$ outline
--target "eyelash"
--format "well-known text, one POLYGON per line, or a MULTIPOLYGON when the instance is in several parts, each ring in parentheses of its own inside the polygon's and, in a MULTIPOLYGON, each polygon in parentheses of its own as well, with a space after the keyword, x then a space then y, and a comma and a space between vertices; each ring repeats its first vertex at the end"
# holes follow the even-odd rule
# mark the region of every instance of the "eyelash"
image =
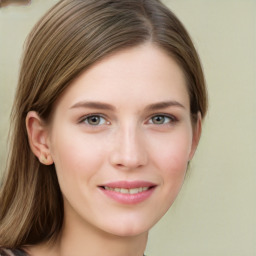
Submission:
MULTIPOLYGON (((174 123, 178 121, 178 120, 175 116, 168 114, 161 113, 159 114, 155 114, 148 119, 146 123, 146 124, 157 125, 157 126, 174 124, 174 123), (164 122, 162 123, 154 123, 153 119, 156 118, 164 118, 164 122)), ((106 117, 100 114, 89 114, 80 119, 79 123, 84 123, 89 126, 95 126, 110 125, 110 122, 106 120, 106 117), (89 121, 90 118, 95 118, 99 120, 99 123, 94 124, 90 124, 89 121), (102 124, 102 120, 104 120, 103 122, 102 124)))
POLYGON ((159 114, 155 114, 149 118, 147 122, 148 122, 153 125, 157 125, 159 126, 164 125, 168 125, 173 124, 179 120, 174 116, 169 114, 161 113, 159 114), (164 118, 164 123, 158 123, 160 124, 154 123, 153 124, 153 119, 156 118, 160 118, 158 117, 163 118, 164 118), (165 120, 168 119, 168 121, 165 120))
POLYGON ((95 126, 108 125, 111 123, 108 121, 106 119, 103 115, 99 114, 90 114, 88 115, 87 115, 80 119, 79 123, 84 123, 89 126, 95 126), (104 123, 105 124, 98 123, 100 124, 90 124, 89 121, 90 118, 98 118, 102 120, 103 119, 105 120, 104 123))

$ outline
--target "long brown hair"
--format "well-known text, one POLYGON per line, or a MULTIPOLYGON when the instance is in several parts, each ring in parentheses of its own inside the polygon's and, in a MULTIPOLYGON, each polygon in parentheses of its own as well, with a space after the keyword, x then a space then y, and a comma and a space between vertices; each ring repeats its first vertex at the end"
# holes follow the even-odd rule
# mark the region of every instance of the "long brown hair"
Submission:
POLYGON ((53 104, 60 95, 78 75, 99 60, 116 51, 148 42, 158 45, 174 58, 183 70, 187 80, 187 87, 189 92, 192 121, 196 120, 198 111, 204 118, 207 108, 207 98, 204 78, 198 55, 187 32, 175 15, 158 0, 63 0, 56 4, 36 25, 28 37, 21 67, 19 81, 13 108, 11 124, 10 149, 7 172, 2 182, 0 194, 0 246, 12 248, 28 244, 34 244, 44 241, 55 241, 61 229, 63 218, 63 201, 54 166, 46 166, 41 164, 31 151, 29 146, 25 123, 26 114, 32 110, 36 111, 42 119, 47 121, 52 111, 53 104))

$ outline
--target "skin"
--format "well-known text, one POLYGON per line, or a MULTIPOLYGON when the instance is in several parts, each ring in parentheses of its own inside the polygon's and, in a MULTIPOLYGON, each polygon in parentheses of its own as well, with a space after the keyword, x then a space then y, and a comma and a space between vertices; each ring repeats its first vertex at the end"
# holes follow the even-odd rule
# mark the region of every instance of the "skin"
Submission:
POLYGON ((51 123, 45 126, 39 116, 33 111, 29 112, 26 120, 31 148, 37 157, 45 164, 55 164, 58 178, 64 200, 64 220, 63 229, 58 242, 50 247, 43 245, 33 247, 28 251, 32 255, 59 255, 66 256, 71 255, 78 256, 86 254, 92 256, 100 255, 113 256, 142 256, 146 246, 148 231, 167 211, 175 199, 183 183, 188 163, 192 158, 199 140, 201 129, 201 119, 199 114, 197 124, 192 125, 190 114, 190 103, 183 72, 173 59, 162 50, 150 43, 132 48, 123 50, 105 58, 80 75, 61 96, 56 102, 51 123), (109 197, 100 189, 99 185, 122 180, 152 182, 155 186, 152 193, 147 199, 139 203, 131 204, 123 204, 109 197))

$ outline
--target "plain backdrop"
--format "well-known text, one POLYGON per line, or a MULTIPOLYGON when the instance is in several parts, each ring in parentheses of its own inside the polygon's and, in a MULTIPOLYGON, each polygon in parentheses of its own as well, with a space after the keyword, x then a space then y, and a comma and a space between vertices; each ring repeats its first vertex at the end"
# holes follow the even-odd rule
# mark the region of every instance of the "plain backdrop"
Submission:
MULTIPOLYGON (((256 256, 256 250, 256 104, 256 0, 163 0, 185 25, 192 37, 201 58, 207 82, 210 102, 209 111, 204 123, 201 141, 194 159, 191 164, 182 190, 174 204, 166 215, 151 231, 147 251, 148 256, 256 256)), ((57 0, 33 0, 29 6, 20 6, 16 5, 0 8, 0 171, 4 170, 7 146, 6 142, 9 120, 9 115, 17 82, 20 59, 24 41, 29 31, 35 23, 57 0)))

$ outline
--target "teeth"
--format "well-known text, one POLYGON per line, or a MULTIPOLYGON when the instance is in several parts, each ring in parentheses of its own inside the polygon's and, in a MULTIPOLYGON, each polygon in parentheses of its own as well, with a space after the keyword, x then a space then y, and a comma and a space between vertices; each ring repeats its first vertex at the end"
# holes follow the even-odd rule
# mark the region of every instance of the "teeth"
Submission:
POLYGON ((120 191, 121 193, 125 193, 125 194, 129 193, 129 190, 127 189, 121 188, 120 191))
POLYGON ((134 189, 130 189, 129 192, 130 194, 134 194, 139 193, 139 188, 132 188, 134 189))
POLYGON ((145 191, 149 189, 149 187, 145 187, 133 188, 129 189, 123 188, 113 188, 105 186, 104 185, 104 189, 107 190, 113 191, 125 194, 134 194, 139 193, 145 191))

